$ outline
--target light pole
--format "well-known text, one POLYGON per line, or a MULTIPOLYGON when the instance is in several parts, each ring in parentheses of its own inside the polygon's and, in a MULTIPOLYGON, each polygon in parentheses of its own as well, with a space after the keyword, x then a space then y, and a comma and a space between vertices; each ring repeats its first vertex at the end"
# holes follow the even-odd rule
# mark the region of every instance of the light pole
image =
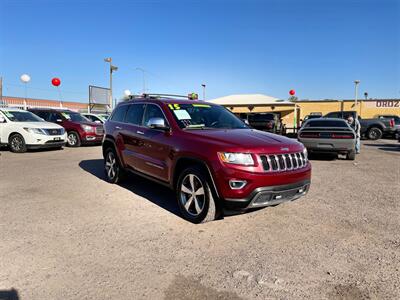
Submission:
POLYGON ((142 91, 144 95, 146 92, 146 82, 145 75, 146 71, 142 68, 138 67, 134 69, 142 72, 143 87, 142 91))
POLYGON ((357 111, 358 99, 358 86, 360 82, 360 80, 356 80, 354 81, 355 87, 355 107, 357 111))
POLYGON ((201 84, 201 85, 203 88, 203 101, 205 101, 206 89, 206 84, 201 84))
POLYGON ((110 108, 112 111, 113 105, 112 88, 112 73, 118 70, 118 67, 112 65, 112 58, 110 57, 106 58, 105 57, 104 61, 109 63, 110 69, 110 82, 109 87, 110 85, 109 102, 110 108))

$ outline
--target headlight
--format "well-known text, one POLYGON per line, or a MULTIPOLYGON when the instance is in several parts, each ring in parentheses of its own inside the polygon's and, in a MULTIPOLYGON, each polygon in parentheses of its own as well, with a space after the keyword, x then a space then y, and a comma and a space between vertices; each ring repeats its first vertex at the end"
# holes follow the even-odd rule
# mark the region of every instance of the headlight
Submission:
POLYGON ((23 129, 30 133, 37 134, 41 134, 46 135, 46 132, 43 130, 39 128, 25 128, 23 129))
POLYGON ((219 152, 218 155, 221 161, 226 163, 233 164, 241 165, 250 166, 254 165, 254 161, 251 154, 247 153, 235 153, 219 152))
POLYGON ((93 127, 89 125, 81 125, 81 128, 86 132, 93 132, 95 131, 94 127, 93 127))
POLYGON ((306 163, 308 160, 308 152, 306 147, 305 149, 304 147, 303 152, 305 159, 306 163))

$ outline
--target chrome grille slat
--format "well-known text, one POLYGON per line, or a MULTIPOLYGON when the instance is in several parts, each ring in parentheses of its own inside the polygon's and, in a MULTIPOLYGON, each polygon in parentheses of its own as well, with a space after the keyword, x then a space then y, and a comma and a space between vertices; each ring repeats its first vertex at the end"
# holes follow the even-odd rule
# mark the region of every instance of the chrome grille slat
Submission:
POLYGON ((307 159, 304 154, 305 153, 299 152, 294 153, 276 154, 264 154, 260 155, 261 160, 263 168, 264 168, 264 172, 279 172, 286 171, 295 170, 303 168, 307 165, 307 159))

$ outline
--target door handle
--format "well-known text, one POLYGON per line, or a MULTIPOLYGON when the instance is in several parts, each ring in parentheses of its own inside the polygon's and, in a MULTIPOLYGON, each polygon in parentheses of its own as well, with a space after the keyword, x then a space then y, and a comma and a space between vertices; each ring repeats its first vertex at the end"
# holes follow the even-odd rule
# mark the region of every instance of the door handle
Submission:
POLYGON ((119 126, 114 127, 119 130, 123 129, 119 126))
POLYGON ((144 132, 138 130, 136 133, 142 135, 144 135, 144 132))

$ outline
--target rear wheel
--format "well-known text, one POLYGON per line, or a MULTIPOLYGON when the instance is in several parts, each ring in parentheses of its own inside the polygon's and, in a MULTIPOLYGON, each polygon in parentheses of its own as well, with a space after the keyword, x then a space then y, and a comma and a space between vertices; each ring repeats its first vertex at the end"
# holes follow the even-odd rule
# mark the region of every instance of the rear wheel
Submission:
POLYGON ((27 151, 27 148, 23 136, 17 133, 12 135, 9 138, 9 147, 11 152, 18 153, 22 153, 27 151))
POLYGON ((123 169, 119 161, 114 149, 110 148, 108 148, 105 153, 104 164, 104 168, 107 181, 111 183, 120 183, 123 178, 125 174, 123 169))
POLYGON ((200 168, 193 166, 184 170, 179 177, 176 190, 176 194, 178 205, 184 218, 189 221, 195 223, 203 223, 214 220, 216 219, 218 214, 216 205, 212 191, 210 181, 207 176, 200 168))
POLYGON ((349 160, 355 160, 356 155, 356 151, 354 150, 352 150, 348 152, 346 156, 346 159, 349 160))
POLYGON ((381 129, 377 127, 373 127, 368 130, 367 135, 368 139, 373 140, 377 140, 381 138, 383 133, 381 129))
POLYGON ((80 137, 78 133, 74 131, 69 131, 67 135, 67 146, 72 147, 79 147, 81 145, 81 141, 80 137))

